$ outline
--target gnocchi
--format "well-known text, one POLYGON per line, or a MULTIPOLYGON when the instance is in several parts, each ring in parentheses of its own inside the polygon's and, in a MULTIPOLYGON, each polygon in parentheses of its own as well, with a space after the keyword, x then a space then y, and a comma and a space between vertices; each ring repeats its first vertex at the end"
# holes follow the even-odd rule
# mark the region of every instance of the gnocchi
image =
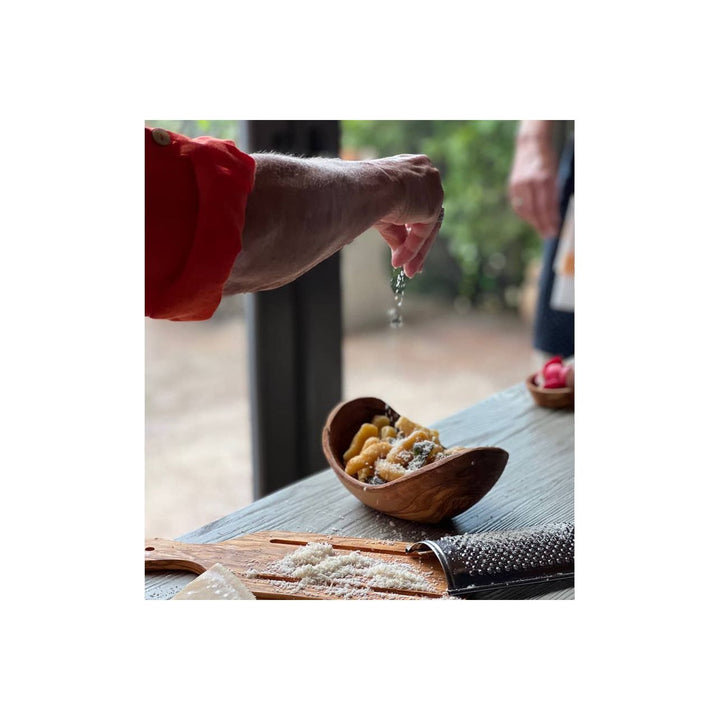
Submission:
POLYGON ((380 434, 378 428, 375 424, 369 423, 364 423, 357 432, 354 437, 350 446, 343 456, 343 461, 346 463, 352 458, 359 454, 368 438, 372 437, 376 437, 380 434))
POLYGON ((459 447, 447 448, 440 443, 439 432, 434 429, 427 428, 402 416, 393 423, 388 415, 375 415, 370 422, 363 423, 357 431, 343 457, 346 473, 358 479, 372 485, 384 484, 402 477, 406 474, 463 449, 459 447))

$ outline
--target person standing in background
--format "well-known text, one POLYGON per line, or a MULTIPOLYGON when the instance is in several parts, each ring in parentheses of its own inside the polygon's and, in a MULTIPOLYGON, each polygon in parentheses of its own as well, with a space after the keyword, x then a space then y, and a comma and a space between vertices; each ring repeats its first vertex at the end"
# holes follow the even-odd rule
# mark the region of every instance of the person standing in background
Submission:
POLYGON ((553 356, 569 357, 574 355, 574 203, 574 121, 561 121, 528 120, 519 122, 514 157, 508 185, 511 205, 518 216, 533 226, 544 240, 542 262, 533 332, 533 347, 545 360, 553 356))

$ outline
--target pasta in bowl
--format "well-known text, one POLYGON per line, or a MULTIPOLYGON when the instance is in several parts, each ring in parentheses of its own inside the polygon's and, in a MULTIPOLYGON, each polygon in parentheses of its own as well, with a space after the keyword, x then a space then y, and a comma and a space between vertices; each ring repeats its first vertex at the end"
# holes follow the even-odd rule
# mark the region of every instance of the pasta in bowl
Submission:
POLYGON ((504 449, 493 447, 462 448, 442 446, 438 431, 418 424, 399 414, 381 399, 366 397, 339 404, 329 414, 323 432, 323 450, 328 463, 344 486, 358 499, 367 506, 394 517, 421 522, 437 523, 463 512, 480 500, 495 484, 504 470, 509 455, 504 449))

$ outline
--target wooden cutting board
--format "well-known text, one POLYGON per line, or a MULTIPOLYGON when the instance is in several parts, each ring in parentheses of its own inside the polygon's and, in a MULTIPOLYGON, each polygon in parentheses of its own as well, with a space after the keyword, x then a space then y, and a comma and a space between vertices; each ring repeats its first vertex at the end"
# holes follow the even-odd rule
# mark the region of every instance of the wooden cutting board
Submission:
POLYGON ((432 587, 431 591, 396 588, 372 587, 363 589, 362 599, 436 599, 447 596, 447 582, 440 564, 432 553, 408 554, 404 550, 410 543, 303 533, 275 532, 258 532, 218 543, 196 544, 156 538, 146 539, 145 552, 145 567, 147 571, 179 570, 202 573, 218 562, 237 575, 258 599, 343 599, 338 590, 317 585, 299 586, 301 580, 273 572, 269 566, 311 542, 330 544, 338 555, 356 551, 374 560, 405 565, 423 576, 432 587))

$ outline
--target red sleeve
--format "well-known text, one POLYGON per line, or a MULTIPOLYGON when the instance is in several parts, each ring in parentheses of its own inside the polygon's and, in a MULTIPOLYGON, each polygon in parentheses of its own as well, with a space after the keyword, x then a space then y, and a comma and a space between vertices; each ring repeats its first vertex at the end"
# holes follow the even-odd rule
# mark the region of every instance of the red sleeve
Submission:
POLYGON ((240 250, 247 198, 253 187, 255 164, 253 158, 239 151, 231 141, 203 137, 192 139, 160 129, 145 128, 145 313, 147 317, 177 320, 204 320, 212 316, 222 297, 222 289, 229 276, 234 261, 240 250))

